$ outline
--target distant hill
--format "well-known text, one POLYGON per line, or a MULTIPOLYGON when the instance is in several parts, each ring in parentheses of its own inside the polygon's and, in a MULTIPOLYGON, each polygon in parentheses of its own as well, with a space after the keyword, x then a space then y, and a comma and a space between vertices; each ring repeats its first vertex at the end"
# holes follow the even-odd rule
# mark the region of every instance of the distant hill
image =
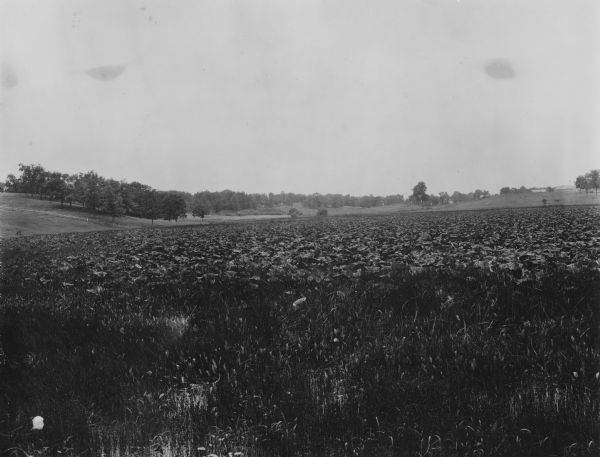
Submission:
POLYGON ((600 194, 580 192, 574 189, 568 189, 562 190, 556 189, 552 192, 532 192, 501 195, 493 196, 489 198, 473 201, 462 202, 455 205, 451 205, 446 209, 461 210, 466 210, 521 207, 554 206, 583 205, 600 205, 600 194))

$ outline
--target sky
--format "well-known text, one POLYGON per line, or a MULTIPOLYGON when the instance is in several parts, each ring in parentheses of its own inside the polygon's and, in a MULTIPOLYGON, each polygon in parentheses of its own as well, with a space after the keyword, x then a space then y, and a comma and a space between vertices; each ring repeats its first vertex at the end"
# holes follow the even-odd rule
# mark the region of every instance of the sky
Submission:
POLYGON ((430 192, 483 189, 495 193, 502 187, 564 185, 593 168, 600 168, 600 61, 600 2, 593 0, 232 0, 0 0, 0 57, 2 61, 2 85, 0 89, 0 179, 18 171, 18 163, 39 163, 48 170, 70 173, 93 171, 108 178, 142 182, 160 190, 278 192, 407 195, 418 181, 425 181, 430 192))

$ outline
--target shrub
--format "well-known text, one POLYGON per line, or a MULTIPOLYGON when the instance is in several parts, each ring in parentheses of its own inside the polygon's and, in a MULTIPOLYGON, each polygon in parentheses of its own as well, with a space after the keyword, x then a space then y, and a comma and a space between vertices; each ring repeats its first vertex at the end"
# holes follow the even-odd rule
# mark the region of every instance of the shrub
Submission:
POLYGON ((303 213, 296 208, 291 208, 288 213, 289 216, 293 218, 296 218, 302 215, 303 213))

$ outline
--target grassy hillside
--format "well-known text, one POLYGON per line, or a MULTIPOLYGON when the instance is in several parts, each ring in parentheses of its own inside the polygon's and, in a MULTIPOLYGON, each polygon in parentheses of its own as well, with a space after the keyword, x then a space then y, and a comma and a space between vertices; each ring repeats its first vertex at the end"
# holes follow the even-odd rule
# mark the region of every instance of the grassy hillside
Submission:
POLYGON ((476 201, 464 202, 454 205, 450 205, 448 209, 460 210, 505 208, 549 206, 588 205, 596 205, 600 204, 600 194, 580 192, 574 189, 566 189, 564 190, 556 190, 552 192, 535 192, 520 194, 499 195, 489 198, 476 201), (544 199, 547 199, 544 205, 544 199))
MULTIPOLYGON (((110 216, 89 213, 77 206, 70 207, 66 204, 62 209, 60 203, 51 201, 31 198, 23 194, 0 193, 0 236, 5 237, 20 235, 43 234, 54 234, 72 232, 82 232, 133 228, 151 226, 151 221, 132 217, 121 217, 112 221, 110 216)), ((175 222, 161 221, 155 221, 156 226, 175 225, 175 222)))
POLYGON ((62 208, 59 202, 30 198, 24 194, 0 193, 0 237, 5 238, 23 235, 44 234, 54 234, 76 232, 85 232, 107 230, 117 230, 157 226, 161 227, 203 224, 230 221, 279 217, 274 215, 232 216, 209 215, 203 219, 190 216, 185 219, 181 219, 177 222, 161 220, 152 221, 145 219, 125 216, 113 219, 108 215, 90 213, 75 204, 71 207, 65 204, 62 208))

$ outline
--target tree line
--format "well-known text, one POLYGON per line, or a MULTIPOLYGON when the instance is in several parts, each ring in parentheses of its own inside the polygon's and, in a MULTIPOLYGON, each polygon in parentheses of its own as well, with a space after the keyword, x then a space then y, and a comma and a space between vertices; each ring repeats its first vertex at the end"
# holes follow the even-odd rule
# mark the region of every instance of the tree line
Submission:
POLYGON ((91 212, 98 212, 108 214, 113 218, 124 215, 152 219, 177 220, 187 215, 186 199, 178 192, 171 192, 158 191, 149 186, 136 182, 129 183, 105 178, 92 171, 70 175, 65 173, 50 171, 37 164, 28 165, 19 163, 19 175, 9 174, 4 184, 4 190, 8 192, 25 193, 37 198, 60 201, 61 206, 77 204, 91 212))
POLYGON ((413 204, 424 206, 431 206, 444 205, 473 200, 477 200, 490 197, 492 195, 486 190, 475 189, 475 191, 467 193, 462 193, 458 191, 453 192, 451 195, 444 191, 437 194, 427 194, 427 187, 424 181, 419 181, 413 188, 413 192, 406 202, 413 204))
MULTIPOLYGON (((211 213, 232 212, 247 210, 262 210, 284 206, 300 206, 313 209, 340 208, 345 206, 366 208, 404 203, 413 205, 428 206, 444 205, 490 197, 490 192, 478 189, 468 193, 455 192, 451 194, 444 192, 428 194, 426 185, 422 180, 414 186, 412 194, 406 199, 400 194, 381 196, 370 195, 358 196, 335 194, 263 193, 249 193, 226 190, 213 192, 205 191, 194 193, 175 191, 159 191, 148 185, 137 182, 118 181, 100 176, 95 172, 70 174, 47 170, 39 164, 21 164, 18 169, 19 175, 9 174, 4 184, 0 189, 9 192, 26 193, 34 197, 59 201, 70 206, 76 204, 90 211, 108 214, 114 217, 125 215, 150 219, 178 220, 190 213, 199 218, 211 213)), ((586 174, 578 176, 575 182, 576 188, 587 191, 600 188, 600 170, 592 170, 586 174)), ((520 188, 502 187, 500 194, 532 192, 522 185, 520 188)), ((554 190, 548 186, 547 191, 554 190)))
POLYGON ((306 208, 317 209, 348 207, 361 207, 365 208, 398 204, 433 205, 447 204, 488 197, 490 192, 478 190, 465 194, 457 191, 450 195, 444 191, 436 195, 427 195, 425 183, 421 182, 413 189, 413 194, 406 199, 400 194, 383 196, 373 195, 354 196, 347 194, 307 194, 281 192, 277 193, 248 193, 229 190, 217 191, 204 191, 193 194, 179 191, 159 191, 148 185, 137 182, 118 181, 100 176, 94 171, 72 174, 47 170, 39 164, 21 164, 18 168, 18 175, 9 174, 0 190, 11 192, 28 194, 33 197, 60 201, 61 206, 76 204, 92 212, 99 212, 116 217, 124 215, 152 219, 179 220, 189 213, 198 218, 211 213, 232 212, 247 210, 262 210, 284 206, 302 206, 306 208))
POLYGON ((137 182, 118 181, 100 176, 94 170, 84 173, 70 174, 47 170, 39 164, 24 164, 20 163, 17 175, 9 174, 1 189, 7 192, 25 193, 38 198, 60 201, 62 206, 76 204, 90 211, 108 214, 114 218, 123 215, 153 219, 163 218, 171 221, 185 217, 188 212, 197 217, 203 217, 210 213, 230 212, 275 208, 282 205, 293 206, 299 204, 307 208, 334 208, 346 206, 368 207, 404 203, 404 195, 372 196, 356 196, 337 194, 305 194, 281 192, 264 194, 239 192, 227 190, 213 192, 204 191, 193 194, 179 191, 159 191, 148 185, 137 182))
POLYGON ((575 181, 575 187, 581 191, 589 193, 593 188, 597 194, 599 187, 600 189, 600 170, 596 169, 595 170, 591 170, 587 173, 583 175, 578 176, 575 181))

